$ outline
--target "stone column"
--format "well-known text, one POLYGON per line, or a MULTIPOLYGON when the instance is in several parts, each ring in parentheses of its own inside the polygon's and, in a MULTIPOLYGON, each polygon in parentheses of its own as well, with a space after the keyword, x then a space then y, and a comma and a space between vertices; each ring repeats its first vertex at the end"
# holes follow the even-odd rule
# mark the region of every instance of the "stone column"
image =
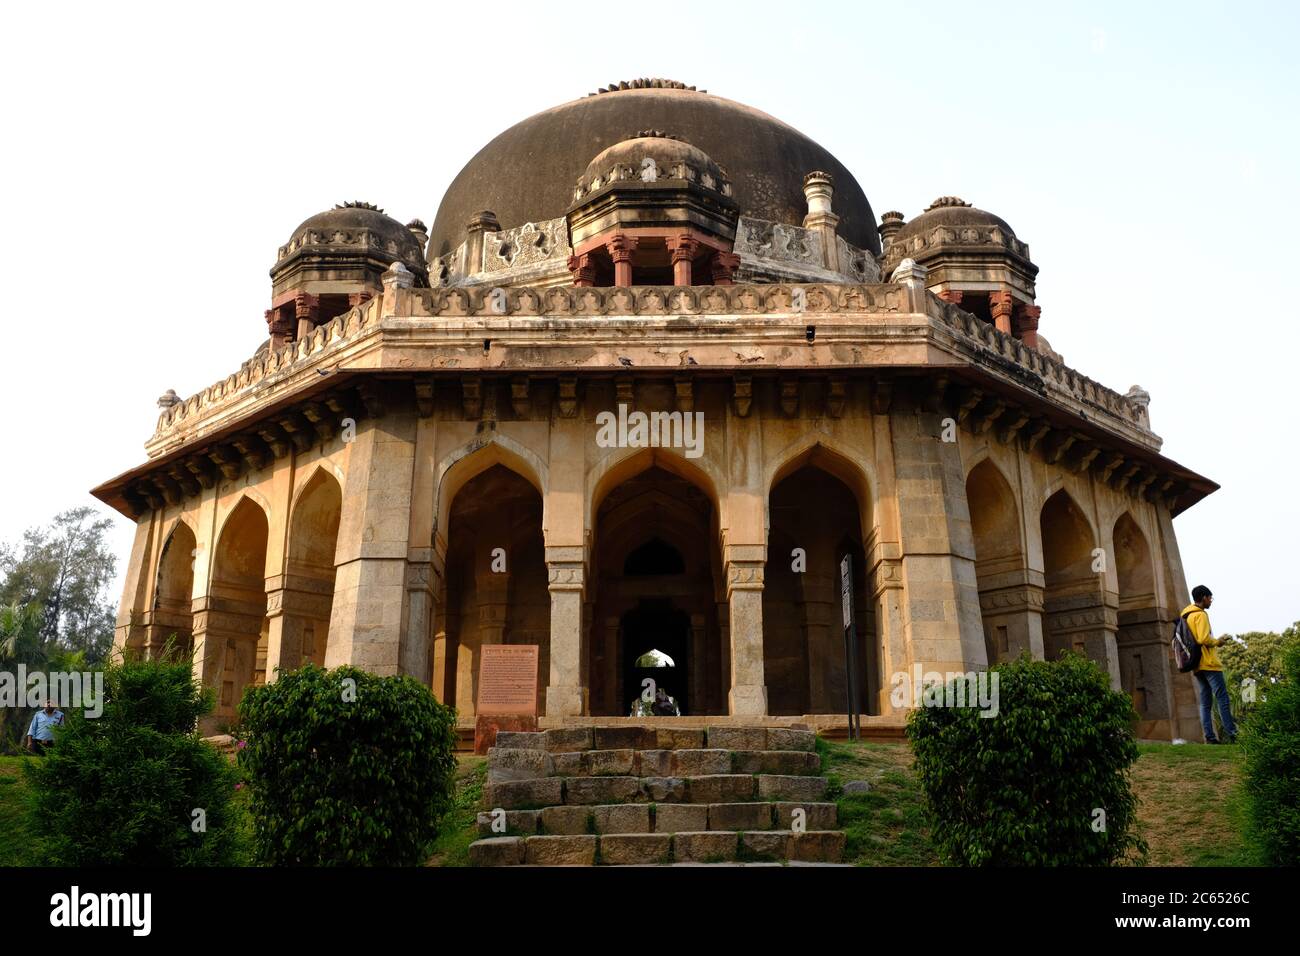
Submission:
POLYGON ((319 300, 317 296, 302 292, 298 292, 295 297, 294 303, 296 326, 296 339, 301 340, 310 335, 318 322, 319 316, 319 300))
POLYGON ((320 622, 328 622, 330 617, 332 582, 295 575, 285 576, 284 586, 271 588, 267 596, 268 638, 267 643, 266 678, 268 684, 278 678, 276 671, 287 672, 302 667, 307 649, 303 636, 310 632, 315 638, 320 622))
POLYGON ((832 210, 833 178, 829 172, 813 171, 804 176, 803 185, 808 211, 803 223, 804 227, 818 235, 822 246, 823 266, 834 273, 840 271, 837 229, 839 218, 832 210))
POLYGON ((728 700, 730 714, 749 716, 767 714, 767 691, 764 679, 764 656, 762 622, 762 597, 764 573, 763 545, 734 545, 728 547, 726 566, 729 615, 731 685, 728 700))
POLYGON ((156 512, 149 511, 137 519, 136 529, 126 573, 122 597, 116 619, 113 646, 114 651, 142 648, 146 640, 146 624, 143 615, 147 600, 146 595, 150 591, 149 582, 156 577, 155 549, 154 542, 156 512))
POLYGON ((1015 311, 1015 333, 1024 343, 1026 347, 1037 350, 1038 345, 1038 331, 1041 306, 1020 304, 1015 311))
POLYGON ((965 492, 964 472, 957 444, 941 441, 941 415, 904 398, 894 400, 889 414, 902 556, 900 569, 905 592, 904 611, 910 661, 937 671, 983 669, 987 663, 974 561, 974 544, 965 492))
POLYGON ((717 285, 724 285, 728 286, 734 284, 734 273, 740 262, 740 258, 737 254, 719 251, 713 256, 711 267, 713 283, 717 285))
POLYGON ((630 287, 633 283, 632 258, 638 244, 638 239, 621 234, 616 234, 606 244, 606 248, 614 264, 614 286, 619 287, 630 287))
POLYGON ((587 689, 582 683, 582 628, 584 588, 584 562, 581 548, 547 547, 548 585, 551 597, 550 636, 550 672, 546 695, 546 717, 577 716, 587 713, 587 689))
POLYGON ((707 669, 707 635, 706 616, 701 613, 692 613, 690 617, 691 641, 690 664, 690 692, 688 706, 690 715, 702 715, 706 713, 708 688, 707 669))
POLYGON ((484 233, 500 231, 500 225, 494 213, 490 211, 482 211, 472 218, 466 226, 467 241, 465 270, 468 276, 484 272, 484 233))
POLYGON ((990 293, 989 304, 993 322, 998 330, 1008 335, 1012 335, 1012 327, 1011 322, 1014 306, 1014 300, 1010 291, 1006 290, 1001 290, 990 293))
POLYGON ((415 412, 397 406, 382 417, 363 420, 354 441, 349 445, 335 564, 336 574, 326 666, 332 668, 347 662, 386 677, 400 672, 401 628, 405 590, 414 460, 415 412))
POLYGON ((573 283, 575 287, 594 287, 595 275, 595 267, 591 254, 571 255, 567 261, 568 268, 573 276, 573 283))
POLYGON ((699 247, 699 241, 690 235, 684 234, 676 237, 672 237, 667 240, 667 245, 670 252, 674 278, 674 286, 690 286, 692 282, 692 261, 699 247))
POLYGON ((276 350, 294 341, 297 324, 296 315, 287 314, 289 309, 283 306, 266 310, 265 314, 270 340, 270 349, 276 350))

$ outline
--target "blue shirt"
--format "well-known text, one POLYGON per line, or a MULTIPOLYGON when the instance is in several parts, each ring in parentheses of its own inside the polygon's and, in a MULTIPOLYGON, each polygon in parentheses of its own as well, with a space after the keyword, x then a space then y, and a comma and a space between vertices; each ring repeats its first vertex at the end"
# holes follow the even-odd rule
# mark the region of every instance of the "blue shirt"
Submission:
POLYGON ((37 740, 53 741, 52 727, 63 724, 64 714, 56 709, 52 714, 48 714, 42 709, 35 714, 29 728, 28 735, 37 740))

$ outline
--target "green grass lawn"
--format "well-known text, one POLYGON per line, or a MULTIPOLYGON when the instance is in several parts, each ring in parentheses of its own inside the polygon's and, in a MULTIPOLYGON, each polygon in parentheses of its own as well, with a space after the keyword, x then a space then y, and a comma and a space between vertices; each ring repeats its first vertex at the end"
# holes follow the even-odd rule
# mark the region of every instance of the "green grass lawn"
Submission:
POLYGON ((486 758, 462 754, 458 759, 458 768, 456 778, 456 793, 453 808, 444 820, 434 844, 428 866, 469 866, 469 845, 477 839, 477 815, 480 810, 487 773, 486 758))
POLYGON ((22 770, 22 765, 32 758, 0 756, 0 867, 28 866, 36 864, 38 859, 37 847, 27 828, 27 789, 22 770))

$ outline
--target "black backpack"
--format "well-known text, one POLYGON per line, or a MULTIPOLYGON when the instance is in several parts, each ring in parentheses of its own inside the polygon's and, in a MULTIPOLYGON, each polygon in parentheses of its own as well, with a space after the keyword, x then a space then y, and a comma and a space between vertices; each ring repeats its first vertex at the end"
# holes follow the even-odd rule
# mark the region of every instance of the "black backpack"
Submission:
POLYGON ((1201 608, 1195 608, 1183 614, 1175 624, 1174 633, 1172 642, 1174 657, 1180 673, 1185 673, 1193 671, 1198 667, 1201 660, 1202 649, 1192 632, 1187 620, 1187 615, 1201 608))

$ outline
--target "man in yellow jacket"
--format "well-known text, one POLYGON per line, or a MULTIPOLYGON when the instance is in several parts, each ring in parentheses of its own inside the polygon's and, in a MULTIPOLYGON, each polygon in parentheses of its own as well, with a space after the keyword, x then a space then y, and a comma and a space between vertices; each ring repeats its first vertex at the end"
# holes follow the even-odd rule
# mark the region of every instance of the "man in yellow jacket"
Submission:
POLYGON ((1223 673, 1223 668, 1215 649, 1223 645, 1227 640, 1213 638, 1207 611, 1213 599, 1210 589, 1201 584, 1192 590, 1193 603, 1183 610, 1190 631, 1201 648, 1201 659, 1194 673, 1199 687, 1200 714, 1206 741, 1210 744, 1221 744, 1215 734, 1212 717, 1211 697, 1217 701, 1221 723, 1229 744, 1236 741, 1236 728, 1230 710, 1230 702, 1223 673))

